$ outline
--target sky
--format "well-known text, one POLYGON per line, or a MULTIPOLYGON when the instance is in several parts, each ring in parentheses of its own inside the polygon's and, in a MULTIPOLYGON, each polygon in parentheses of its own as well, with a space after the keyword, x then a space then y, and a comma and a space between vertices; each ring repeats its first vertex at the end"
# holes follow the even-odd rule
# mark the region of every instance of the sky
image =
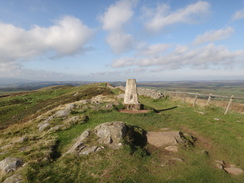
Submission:
POLYGON ((186 0, 75 0, 0 0, 0 78, 18 78, 31 80, 60 81, 74 80, 79 81, 124 81, 130 77, 141 81, 169 81, 192 80, 244 80, 244 0, 208 0, 204 1, 186 0))

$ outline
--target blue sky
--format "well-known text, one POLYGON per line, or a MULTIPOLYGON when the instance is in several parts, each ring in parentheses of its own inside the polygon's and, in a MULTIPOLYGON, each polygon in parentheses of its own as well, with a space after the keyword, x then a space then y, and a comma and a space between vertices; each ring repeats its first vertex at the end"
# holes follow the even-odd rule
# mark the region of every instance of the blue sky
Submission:
POLYGON ((75 80, 98 81, 123 81, 129 78, 135 78, 142 81, 203 80, 223 80, 244 79, 244 0, 231 1, 227 0, 210 0, 206 1, 184 0, 122 0, 118 1, 110 0, 58 0, 0 0, 0 77, 7 77, 37 80, 75 80))

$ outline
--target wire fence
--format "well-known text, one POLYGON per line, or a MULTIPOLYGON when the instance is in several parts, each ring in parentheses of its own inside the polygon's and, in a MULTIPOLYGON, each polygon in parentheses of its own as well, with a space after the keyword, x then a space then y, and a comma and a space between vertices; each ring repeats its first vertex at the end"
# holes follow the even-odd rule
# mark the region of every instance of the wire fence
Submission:
POLYGON ((226 115, 229 111, 233 111, 241 113, 244 113, 244 97, 236 97, 233 95, 230 96, 214 95, 210 93, 211 94, 192 93, 188 92, 170 91, 165 91, 164 94, 164 96, 168 96, 171 98, 179 100, 182 100, 182 102, 192 103, 192 106, 201 105, 199 106, 213 105, 215 106, 224 108, 224 115, 226 115))

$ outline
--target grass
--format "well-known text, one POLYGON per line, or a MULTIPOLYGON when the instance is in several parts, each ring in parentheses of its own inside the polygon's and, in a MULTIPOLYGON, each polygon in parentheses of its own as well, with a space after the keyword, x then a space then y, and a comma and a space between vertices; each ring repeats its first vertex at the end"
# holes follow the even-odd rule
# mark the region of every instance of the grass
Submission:
MULTIPOLYGON (((87 109, 82 113, 73 112, 72 115, 88 115, 87 123, 77 124, 68 129, 50 134, 42 134, 42 141, 33 141, 29 140, 27 144, 33 145, 33 142, 38 142, 34 153, 30 152, 28 157, 24 154, 18 153, 14 148, 12 153, 23 157, 27 160, 32 158, 35 159, 45 155, 51 147, 55 147, 55 151, 58 155, 51 161, 31 161, 28 166, 22 169, 22 173, 26 182, 116 182, 129 182, 182 183, 182 182, 203 183, 207 182, 212 183, 237 183, 243 181, 244 175, 234 177, 215 167, 214 160, 223 160, 229 164, 234 164, 244 169, 244 159, 243 155, 244 149, 244 121, 243 114, 234 113, 230 113, 224 116, 221 108, 212 106, 202 107, 198 106, 194 108, 191 105, 177 101, 173 101, 167 98, 158 100, 154 100, 146 97, 139 97, 140 102, 146 106, 156 110, 146 114, 131 114, 119 113, 116 109, 108 110, 87 109), (137 146, 133 149, 126 143, 120 150, 105 149, 87 156, 82 156, 68 155, 64 157, 59 156, 67 151, 77 137, 85 130, 89 128, 93 128, 101 123, 111 121, 122 121, 132 126, 138 127, 147 131, 159 131, 163 128, 168 128, 185 132, 197 138, 196 144, 194 148, 183 149, 177 154, 167 152, 161 148, 157 148, 147 145, 143 147, 137 146), (169 156, 183 159, 185 162, 173 163, 163 167, 169 156), (209 155, 202 153, 202 151, 207 151, 209 155), (39 148, 37 145, 42 143, 44 144, 39 148), (220 120, 213 120, 217 118, 220 120)), ((102 89, 94 89, 100 86, 89 85, 78 88, 74 87, 65 89, 58 94, 54 95, 51 87, 50 98, 43 99, 44 103, 52 102, 58 99, 63 100, 59 104, 93 96, 102 93, 115 97, 110 91, 102 89), (74 98, 74 94, 80 92, 75 96, 79 98, 74 98)), ((31 132, 35 133, 35 128, 32 123, 23 123, 9 128, 5 130, 5 134, 0 135, 0 141, 5 144, 15 137, 21 137, 31 132)), ((21 106, 26 106, 31 105, 29 100, 34 98, 35 94, 28 94, 27 99, 21 100, 21 106)), ((11 99, 17 101, 19 95, 11 99)), ((8 111, 8 105, 3 105, 6 109, 8 111)), ((0 160, 6 156, 0 155, 0 160)), ((118 90, 112 92, 118 94, 118 90)), ((38 134, 35 134, 36 138, 38 138, 38 134)), ((39 92, 46 92, 42 90, 39 92)))
POLYGON ((66 103, 77 101, 83 98, 90 98, 99 94, 108 94, 109 90, 103 87, 95 87, 100 84, 92 84, 88 85, 79 87, 64 86, 54 87, 49 87, 29 93, 14 94, 8 97, 0 98, 0 129, 6 127, 11 124, 20 123, 24 121, 33 119, 42 113, 60 105, 66 103))

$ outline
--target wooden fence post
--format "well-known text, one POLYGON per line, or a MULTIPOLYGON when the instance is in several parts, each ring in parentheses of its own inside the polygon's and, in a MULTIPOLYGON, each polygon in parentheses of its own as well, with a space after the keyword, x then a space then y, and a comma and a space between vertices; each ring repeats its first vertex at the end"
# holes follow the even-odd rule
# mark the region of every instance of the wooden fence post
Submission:
POLYGON ((183 102, 185 103, 186 96, 186 92, 184 92, 183 95, 183 102))
POLYGON ((207 101, 207 104, 208 106, 211 100, 211 95, 213 94, 210 93, 207 101))
POLYGON ((243 104, 239 112, 241 113, 243 108, 244 108, 244 106, 243 104))
POLYGON ((233 96, 234 98, 233 94, 230 98, 229 102, 226 108, 224 115, 226 115, 228 111, 233 100, 233 96))
POLYGON ((197 93, 194 100, 193 107, 196 105, 198 96, 198 93, 197 93))

